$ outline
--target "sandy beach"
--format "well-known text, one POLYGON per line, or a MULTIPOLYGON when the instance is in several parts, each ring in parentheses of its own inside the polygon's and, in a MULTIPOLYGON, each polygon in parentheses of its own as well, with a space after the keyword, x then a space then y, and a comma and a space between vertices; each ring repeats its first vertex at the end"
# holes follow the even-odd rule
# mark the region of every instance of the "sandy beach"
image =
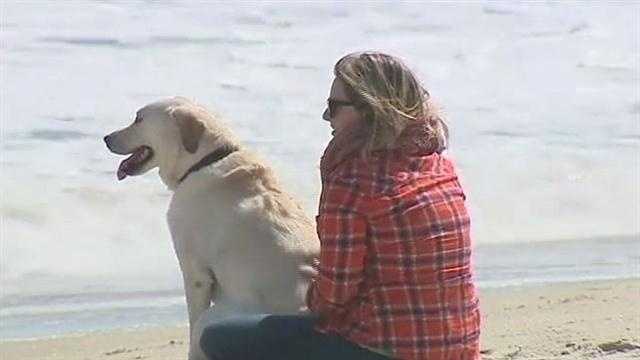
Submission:
MULTIPOLYGON (((483 324, 482 347, 483 359, 491 360, 508 359, 640 359, 640 311, 637 306, 640 299, 640 279, 603 281, 486 289, 480 290, 483 312, 483 324)), ((168 327, 81 334, 53 339, 21 341, 0 342, 0 357, 4 360, 26 360, 30 359, 53 360, 72 360, 103 359, 107 360, 134 359, 170 360, 185 359, 187 346, 186 327, 168 327)))

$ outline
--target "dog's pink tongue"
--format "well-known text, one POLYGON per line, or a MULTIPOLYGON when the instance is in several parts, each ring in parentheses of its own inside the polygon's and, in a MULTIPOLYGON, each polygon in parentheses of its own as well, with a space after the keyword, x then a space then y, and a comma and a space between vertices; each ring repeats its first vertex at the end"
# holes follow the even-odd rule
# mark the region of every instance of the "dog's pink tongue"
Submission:
POLYGON ((134 174, 138 171, 141 165, 151 156, 151 149, 145 146, 141 146, 134 151, 133 154, 121 162, 118 168, 117 173, 118 180, 123 180, 126 176, 134 174))
POLYGON ((123 180, 127 175, 123 169, 119 168, 117 171, 117 176, 118 180, 123 180))
POLYGON ((135 167, 137 157, 139 156, 140 150, 136 150, 133 154, 121 162, 118 168, 117 172, 117 176, 118 180, 123 180, 126 176, 131 174, 131 172, 135 167))
POLYGON ((124 179, 128 174, 127 172, 128 164, 128 160, 132 158, 130 157, 121 162, 118 168, 117 173, 117 177, 119 181, 124 179))

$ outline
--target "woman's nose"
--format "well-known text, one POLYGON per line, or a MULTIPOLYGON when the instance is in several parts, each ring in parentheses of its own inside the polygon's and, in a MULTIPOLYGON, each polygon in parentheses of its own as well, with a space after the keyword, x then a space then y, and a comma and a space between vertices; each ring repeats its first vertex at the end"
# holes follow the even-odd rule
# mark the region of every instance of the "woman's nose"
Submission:
POLYGON ((328 108, 326 108, 323 113, 322 116, 323 119, 327 121, 330 121, 330 117, 328 108))

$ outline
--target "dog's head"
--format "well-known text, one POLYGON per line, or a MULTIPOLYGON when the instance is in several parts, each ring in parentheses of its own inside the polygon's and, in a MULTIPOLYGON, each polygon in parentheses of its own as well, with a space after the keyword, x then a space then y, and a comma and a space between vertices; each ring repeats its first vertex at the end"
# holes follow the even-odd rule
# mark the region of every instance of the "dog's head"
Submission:
POLYGON ((117 176, 120 181, 128 176, 141 175, 154 168, 159 167, 162 180, 171 188, 175 186, 181 175, 201 157, 203 153, 211 151, 222 144, 232 142, 230 134, 214 117, 203 108, 185 98, 174 97, 149 104, 137 111, 133 123, 122 129, 105 136, 104 140, 110 151, 118 155, 131 155, 121 162, 117 171, 117 176))

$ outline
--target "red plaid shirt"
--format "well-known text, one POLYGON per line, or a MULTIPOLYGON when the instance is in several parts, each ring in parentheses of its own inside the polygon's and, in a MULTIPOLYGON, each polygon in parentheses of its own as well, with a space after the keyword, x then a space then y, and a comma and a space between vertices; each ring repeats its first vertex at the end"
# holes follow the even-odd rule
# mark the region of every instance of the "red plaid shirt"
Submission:
POLYGON ((377 350, 399 359, 454 359, 458 360, 479 359, 480 314, 472 276, 471 259, 470 220, 464 203, 465 197, 452 163, 440 154, 407 154, 398 149, 377 153, 367 161, 355 158, 343 162, 328 174, 324 174, 317 226, 321 244, 319 274, 310 285, 307 295, 307 306, 321 317, 316 330, 326 333, 336 333, 360 345, 377 350))

